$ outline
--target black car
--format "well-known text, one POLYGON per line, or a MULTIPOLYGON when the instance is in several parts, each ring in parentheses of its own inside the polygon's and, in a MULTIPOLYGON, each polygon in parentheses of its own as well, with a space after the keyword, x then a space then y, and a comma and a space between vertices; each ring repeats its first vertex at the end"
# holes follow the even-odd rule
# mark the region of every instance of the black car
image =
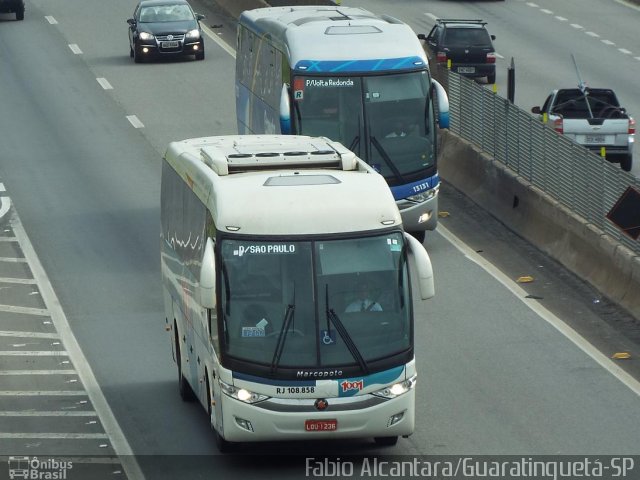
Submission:
POLYGON ((25 7, 24 0, 0 0, 0 13, 15 13, 16 20, 23 20, 24 18, 25 7))
POLYGON ((417 36, 425 41, 431 61, 446 65, 451 60, 451 70, 469 77, 486 77, 489 84, 495 83, 496 77, 496 55, 493 43, 496 35, 490 35, 486 29, 486 22, 479 20, 451 19, 437 19, 436 23, 428 35, 421 34, 417 36))
POLYGON ((149 58, 156 58, 168 56, 195 56, 196 61, 205 59, 204 41, 199 21, 205 19, 203 15, 195 13, 187 1, 183 0, 143 0, 136 6, 133 18, 128 19, 129 32, 130 55, 137 64, 149 58))

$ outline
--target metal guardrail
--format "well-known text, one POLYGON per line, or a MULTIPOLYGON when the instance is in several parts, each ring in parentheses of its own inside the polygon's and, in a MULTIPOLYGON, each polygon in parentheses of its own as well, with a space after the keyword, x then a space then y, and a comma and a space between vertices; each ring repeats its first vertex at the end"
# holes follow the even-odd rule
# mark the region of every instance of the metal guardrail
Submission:
POLYGON ((540 189, 564 206, 636 253, 640 255, 640 243, 624 233, 605 216, 630 185, 640 191, 640 180, 614 164, 560 134, 528 113, 469 78, 464 77, 443 67, 438 66, 432 71, 434 78, 441 82, 449 95, 450 109, 450 130, 488 154, 492 160, 502 163, 532 185, 540 189))

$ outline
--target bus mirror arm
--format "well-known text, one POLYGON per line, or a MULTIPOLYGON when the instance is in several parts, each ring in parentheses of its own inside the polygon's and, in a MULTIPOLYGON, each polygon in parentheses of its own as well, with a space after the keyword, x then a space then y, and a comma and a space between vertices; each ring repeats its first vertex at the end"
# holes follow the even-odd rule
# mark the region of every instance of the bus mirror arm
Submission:
POLYGON ((434 88, 436 94, 438 105, 438 123, 440 128, 449 128, 449 103, 447 94, 445 89, 439 82, 432 78, 432 85, 434 88))
POLYGON ((417 272, 420 295, 422 300, 426 300, 433 297, 435 294, 435 290, 432 266, 429 255, 423 245, 413 236, 405 232, 404 237, 408 244, 410 252, 414 255, 415 265, 417 272))
POLYGON ((201 306, 210 309, 215 309, 216 305, 215 286, 216 286, 215 273, 215 257, 213 241, 209 238, 207 238, 204 251, 200 273, 200 281, 198 287, 198 299, 201 306))
POLYGON ((279 118, 280 118, 280 130, 282 134, 291 134, 291 113, 289 95, 289 89, 286 83, 283 84, 281 91, 279 118))

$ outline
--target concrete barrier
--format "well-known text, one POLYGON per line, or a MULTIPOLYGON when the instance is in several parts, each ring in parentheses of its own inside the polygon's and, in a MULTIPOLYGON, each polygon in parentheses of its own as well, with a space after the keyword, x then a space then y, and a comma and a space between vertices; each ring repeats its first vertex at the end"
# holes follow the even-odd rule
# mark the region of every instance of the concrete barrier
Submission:
POLYGON ((567 268, 591 284, 604 295, 630 312, 635 318, 640 320, 640 257, 591 224, 569 210, 540 190, 534 187, 498 162, 493 161, 467 142, 447 131, 443 131, 442 136, 439 172, 443 179, 462 192, 484 209, 492 214, 509 228, 558 261, 567 268))

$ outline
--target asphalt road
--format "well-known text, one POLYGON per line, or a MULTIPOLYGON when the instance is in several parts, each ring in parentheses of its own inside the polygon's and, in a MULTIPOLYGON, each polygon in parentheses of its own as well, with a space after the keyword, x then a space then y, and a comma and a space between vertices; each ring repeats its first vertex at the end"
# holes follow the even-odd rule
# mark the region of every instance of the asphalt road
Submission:
MULTIPOLYGON (((117 0, 112 2, 32 0, 24 22, 13 22, 0 15, 0 85, 4 115, 0 115, 0 175, 44 273, 28 293, 6 290, 0 299, 6 306, 60 309, 71 331, 64 333, 65 323, 33 326, 32 330, 75 338, 108 406, 95 405, 101 425, 118 437, 110 444, 116 454, 132 452, 139 456, 135 461, 145 478, 209 478, 213 475, 252 478, 303 478, 305 473, 301 459, 273 459, 284 452, 298 456, 400 454, 460 455, 465 454, 640 454, 640 388, 608 358, 619 349, 639 354, 637 330, 622 312, 444 186, 442 205, 450 214, 426 243, 434 264, 437 297, 417 306, 417 433, 393 447, 380 450, 367 441, 244 445, 238 453, 267 455, 250 460, 218 457, 206 416, 199 406, 180 402, 162 308, 159 261, 159 183, 161 154, 169 141, 196 136, 235 133, 233 56, 208 38, 205 62, 173 61, 135 65, 128 56, 125 21, 133 11, 134 1, 117 0), (594 341, 603 354, 566 328, 565 321, 594 341), (54 303, 36 304, 32 291, 46 292, 50 281, 52 295, 41 295, 54 303), (521 275, 533 275, 535 282, 523 286, 513 281, 521 275)), ((2 454, 55 454, 55 449, 43 452, 30 436, 0 444, 2 454)), ((207 24, 233 44, 229 21, 196 4, 208 17, 207 24)), ((35 407, 5 397, 0 405, 5 412, 33 409, 59 410, 54 401, 35 407)), ((417 17, 424 7, 445 2, 406 3, 395 13, 417 17)), ((27 328, 0 311, 0 331, 13 332, 27 328)), ((22 433, 25 420, 3 421, 1 433, 22 433)), ((486 2, 476 8, 526 8, 523 2, 486 2)), ((4 342, 6 351, 26 351, 26 341, 4 342)), ((23 243, 4 254, 23 259, 23 243)), ((124 457, 126 474, 135 479, 137 469, 124 457)), ((77 455, 97 455, 83 445, 71 449, 77 455)), ((59 455, 68 453, 69 443, 58 438, 59 455)), ((46 388, 28 377, 24 389, 46 388)), ((3 355, 1 371, 25 367, 9 364, 3 355)), ((531 16, 514 13, 525 29, 531 16)), ((622 365, 635 375, 635 358, 622 365)), ((62 428, 43 422, 41 432, 62 428)), ((14 278, 16 271, 0 272, 0 276, 14 278)), ((0 392, 9 389, 5 374, 0 392)))

